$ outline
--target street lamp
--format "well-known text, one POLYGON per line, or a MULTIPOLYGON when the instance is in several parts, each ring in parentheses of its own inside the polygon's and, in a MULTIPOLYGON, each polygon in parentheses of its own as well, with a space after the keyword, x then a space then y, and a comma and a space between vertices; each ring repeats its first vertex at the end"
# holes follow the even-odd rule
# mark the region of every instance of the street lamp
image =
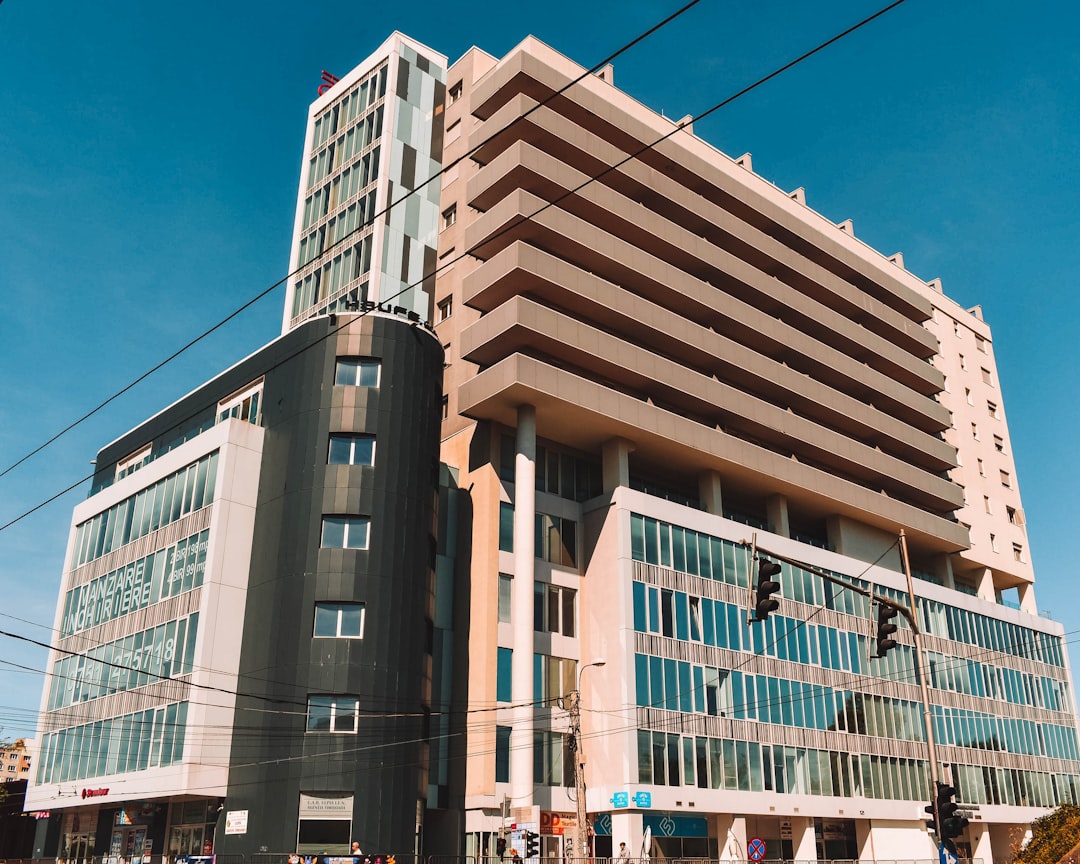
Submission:
POLYGON ((583 858, 588 858, 588 837, 585 792, 585 758, 583 750, 581 730, 581 678, 585 670, 591 667, 600 667, 606 665, 606 659, 599 658, 579 668, 577 676, 577 687, 570 695, 568 708, 570 715, 571 731, 575 755, 576 805, 576 823, 575 832, 578 839, 575 845, 575 855, 580 853, 583 858))

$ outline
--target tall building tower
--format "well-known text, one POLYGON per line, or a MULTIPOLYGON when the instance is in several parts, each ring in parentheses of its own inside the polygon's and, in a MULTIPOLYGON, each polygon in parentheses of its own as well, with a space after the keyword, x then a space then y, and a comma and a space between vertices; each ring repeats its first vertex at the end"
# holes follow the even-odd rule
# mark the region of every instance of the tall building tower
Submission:
POLYGON ((439 259, 456 261, 436 282, 436 330, 447 351, 443 460, 458 469, 471 505, 469 696, 472 708, 502 707, 470 724, 465 786, 466 854, 490 854, 509 823, 541 832, 540 855, 564 855, 563 833, 577 816, 570 707, 580 697, 587 804, 599 857, 619 844, 671 858, 927 859, 936 853, 922 819, 932 794, 912 631, 902 624, 897 647, 875 660, 874 610, 864 596, 821 579, 819 570, 883 597, 907 602, 900 532, 910 552, 918 621, 925 645, 939 767, 960 801, 980 807, 957 839, 961 854, 989 861, 1006 852, 1012 831, 1049 807, 1080 796, 1075 702, 1060 625, 1037 614, 1021 506, 987 324, 903 267, 808 207, 802 189, 787 193, 754 174, 749 154, 734 160, 615 88, 610 67, 553 96, 585 70, 531 37, 499 60, 474 48, 448 69, 444 147, 448 165, 481 146, 444 177, 439 259), (760 553, 782 556, 780 607, 763 622, 747 623, 758 566, 749 553, 754 538, 760 553))
POLYGON ((431 319, 440 190, 438 181, 428 183, 441 169, 444 89, 446 58, 396 32, 374 54, 331 86, 320 88, 320 97, 312 104, 307 125, 283 321, 283 333, 315 314, 354 309, 368 301, 413 311, 423 322, 431 319), (393 201, 408 199, 377 219, 393 201))
POLYGON ((428 814, 446 809, 445 770, 429 771, 441 751, 428 745, 432 712, 444 718, 448 683, 432 673, 451 669, 450 591, 437 542, 442 349, 428 323, 430 286, 409 287, 431 258, 437 204, 417 198, 370 225, 375 209, 432 172, 439 145, 444 60, 397 34, 317 102, 311 114, 295 252, 309 265, 290 286, 281 336, 100 450, 90 496, 75 508, 58 606, 28 808, 50 812, 39 824, 34 856, 68 860, 158 861, 194 854, 270 854, 281 864, 292 854, 347 854, 354 839, 367 851, 409 853, 421 847, 428 814))

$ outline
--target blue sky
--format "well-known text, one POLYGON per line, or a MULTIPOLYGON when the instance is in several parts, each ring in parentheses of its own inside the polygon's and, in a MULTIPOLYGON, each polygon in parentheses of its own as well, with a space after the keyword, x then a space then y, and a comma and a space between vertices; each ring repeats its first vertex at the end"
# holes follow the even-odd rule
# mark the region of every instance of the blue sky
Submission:
MULTIPOLYGON (((530 33, 588 67, 678 8, 677 2, 547 2, 537 7, 479 0, 466 6, 343 2, 155 3, 8 0, 0 4, 0 358, 0 471, 286 274, 306 111, 326 70, 343 75, 397 28, 455 60, 473 44, 499 57, 530 33)), ((991 327, 1036 571, 1038 604, 1071 631, 1080 629, 1080 610, 1070 602, 1079 456, 1067 437, 1080 419, 1071 379, 1077 370, 1080 311, 1073 271, 1080 225, 1080 54, 1074 46, 1080 12, 1065 2, 940 3, 909 0, 888 15, 695 126, 695 132, 732 156, 752 151, 755 171, 786 190, 805 186, 808 205, 834 221, 853 218, 856 235, 886 254, 903 251, 907 268, 923 279, 942 278, 945 292, 966 306, 980 304, 991 327)), ((755 4, 706 0, 615 62, 615 84, 651 107, 677 119, 706 109, 880 7, 864 0, 761 0, 755 4)), ((0 525, 89 474, 96 449, 279 333, 283 290, 278 289, 241 317, 0 480, 0 525)), ((86 494, 86 483, 0 533, 1 631, 49 641, 72 506, 86 494)), ((32 733, 43 681, 45 651, 0 635, 0 738, 32 733)))

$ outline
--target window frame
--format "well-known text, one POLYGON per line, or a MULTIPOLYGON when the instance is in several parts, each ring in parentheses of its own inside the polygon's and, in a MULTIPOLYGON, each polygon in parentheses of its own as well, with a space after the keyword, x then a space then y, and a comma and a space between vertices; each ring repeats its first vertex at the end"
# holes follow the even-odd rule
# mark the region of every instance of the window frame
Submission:
POLYGON ((371 521, 370 517, 350 514, 327 514, 322 516, 322 528, 320 538, 320 548, 331 549, 347 549, 359 551, 364 551, 370 549, 371 521), (341 522, 343 540, 343 544, 339 545, 335 543, 327 544, 327 526, 341 522), (362 523, 364 527, 363 545, 350 545, 350 534, 362 523))
POLYGON ((374 466, 376 443, 376 436, 372 434, 344 432, 330 433, 328 442, 327 465, 374 466), (349 442, 349 461, 336 461, 332 458, 335 450, 334 446, 335 442, 349 442), (368 461, 356 461, 356 444, 360 441, 370 442, 370 452, 368 461))
POLYGON ((348 386, 378 388, 381 383, 381 359, 365 356, 338 356, 335 361, 334 386, 348 386), (365 381, 365 372, 373 368, 375 372, 375 381, 365 381), (353 380, 347 380, 350 376, 344 374, 351 371, 353 380))
POLYGON ((308 694, 307 711, 304 731, 308 734, 357 734, 359 730, 359 697, 349 694, 308 694), (313 722, 317 722, 324 715, 320 714, 313 716, 312 707, 327 708, 326 720, 329 728, 313 728, 313 722), (338 719, 347 717, 352 720, 352 729, 338 728, 338 719), (348 711, 339 711, 339 699, 344 707, 348 707, 348 711), (345 706, 347 700, 351 700, 351 706, 345 706))
POLYGON ((313 619, 313 639, 363 639, 366 620, 366 603, 351 601, 316 601, 313 619), (336 613, 335 631, 333 635, 321 634, 319 631, 320 609, 336 613), (345 620, 344 616, 347 611, 359 611, 359 625, 356 633, 342 633, 342 625, 345 620))

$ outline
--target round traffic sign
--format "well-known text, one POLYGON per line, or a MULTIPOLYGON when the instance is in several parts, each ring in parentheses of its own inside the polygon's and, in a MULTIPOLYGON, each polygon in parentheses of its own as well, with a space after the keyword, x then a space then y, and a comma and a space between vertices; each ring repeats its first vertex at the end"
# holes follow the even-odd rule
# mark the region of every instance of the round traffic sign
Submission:
POLYGON ((747 848, 747 855, 750 861, 759 862, 765 859, 766 855, 766 845, 764 840, 758 837, 754 837, 748 841, 747 848))

